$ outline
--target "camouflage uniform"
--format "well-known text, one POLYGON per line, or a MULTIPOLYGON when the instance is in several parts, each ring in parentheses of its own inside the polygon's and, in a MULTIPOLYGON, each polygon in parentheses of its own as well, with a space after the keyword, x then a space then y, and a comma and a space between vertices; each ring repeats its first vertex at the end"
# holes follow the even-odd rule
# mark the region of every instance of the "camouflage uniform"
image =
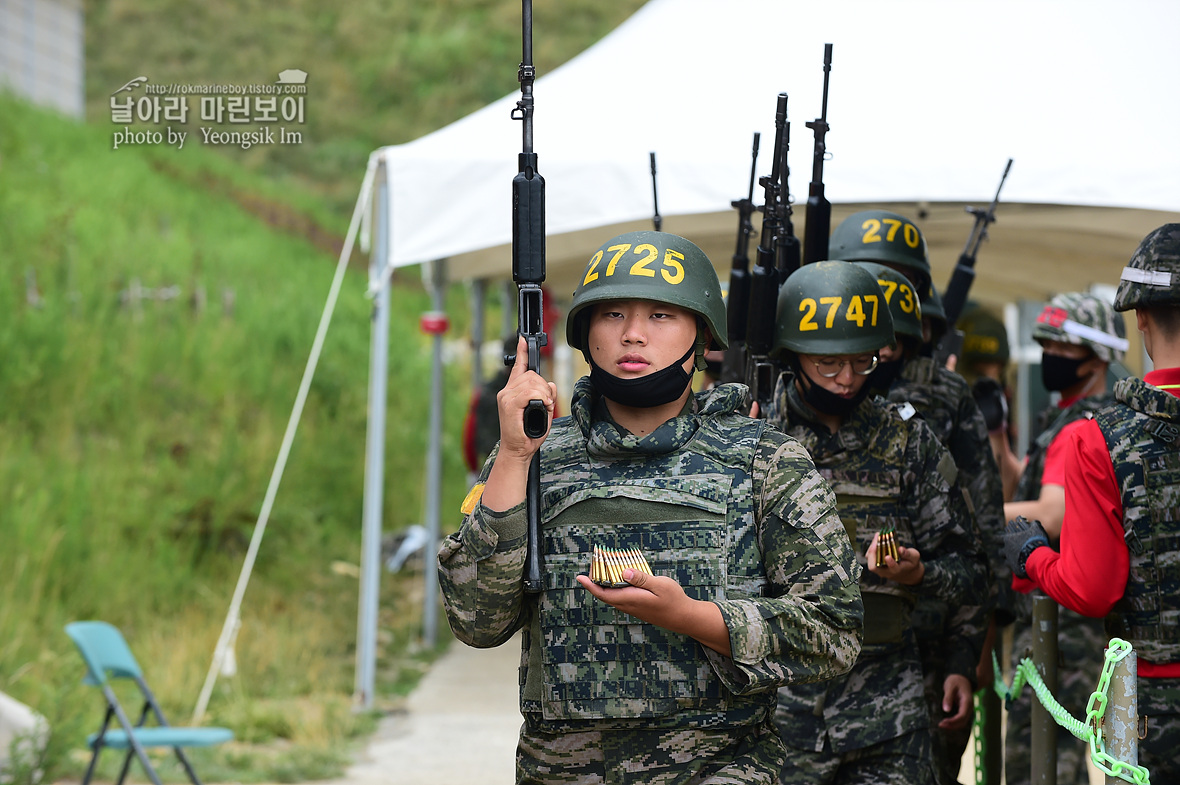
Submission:
MULTIPOLYGON (((1106 618, 1106 634, 1129 641, 1141 659, 1159 664, 1180 662, 1180 448, 1180 398, 1131 377, 1115 384, 1114 394, 1117 404, 1101 410, 1094 416, 1108 446, 1122 498, 1124 530, 1130 556, 1130 567, 1125 593, 1106 618)), ((1139 742, 1139 764, 1148 767, 1154 782, 1175 782, 1180 774, 1180 678, 1138 678, 1138 714, 1150 717, 1147 737, 1139 742)))
POLYGON ((936 597, 919 597, 912 619, 922 658, 926 699, 931 717, 931 733, 938 785, 956 784, 961 761, 972 733, 972 724, 960 730, 942 730, 936 724, 942 717, 943 682, 948 674, 964 675, 977 688, 976 670, 981 648, 989 622, 989 615, 1000 580, 1011 581, 1002 559, 1003 499, 1000 476, 988 440, 985 422, 965 380, 925 356, 908 361, 887 393, 890 401, 914 406, 942 444, 950 451, 973 507, 993 578, 988 604, 952 606, 936 597))
MULTIPOLYGON (((557 418, 541 449, 541 514, 545 559, 544 592, 532 597, 521 590, 526 537, 523 505, 498 514, 476 503, 459 531, 444 540, 439 556, 441 586, 452 630, 463 643, 483 647, 499 645, 523 630, 519 693, 524 720, 517 755, 517 782, 604 783, 771 783, 778 777, 784 751, 772 724, 776 688, 786 683, 817 681, 846 671, 859 653, 863 611, 857 583, 859 571, 836 512, 834 497, 799 444, 763 423, 735 414, 746 393, 742 385, 724 385, 691 397, 685 411, 643 438, 617 427, 586 377, 577 383, 569 417, 557 418), (593 545, 642 549, 655 573, 674 577, 690 597, 716 603, 729 629, 732 657, 725 657, 687 637, 641 621, 600 602, 575 582, 575 575, 586 572, 593 545)), ((479 478, 486 480, 494 455, 479 478)))
MULTIPOLYGON (((863 568, 860 584, 865 603, 866 641, 851 672, 818 684, 788 686, 780 690, 777 723, 789 750, 783 783, 855 781, 881 783, 924 783, 933 781, 929 732, 930 716, 924 700, 922 666, 909 615, 918 596, 934 596, 956 605, 986 594, 986 566, 967 501, 959 487, 953 459, 921 419, 905 419, 903 408, 874 397, 856 406, 835 435, 815 419, 789 373, 782 374, 768 418, 806 446, 821 474, 831 483, 862 567, 872 535, 886 526, 895 525, 900 546, 919 549, 926 571, 920 586, 907 587, 879 577, 863 568)), ((984 631, 980 629, 970 648, 979 651, 984 631)))

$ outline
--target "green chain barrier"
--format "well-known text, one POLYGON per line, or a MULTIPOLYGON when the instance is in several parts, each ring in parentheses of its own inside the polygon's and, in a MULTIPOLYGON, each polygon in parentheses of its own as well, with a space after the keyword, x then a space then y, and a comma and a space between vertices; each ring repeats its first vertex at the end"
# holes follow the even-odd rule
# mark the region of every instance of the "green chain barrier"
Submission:
MULTIPOLYGON (((986 754, 986 748, 985 731, 987 719, 987 711, 986 704, 983 698, 984 690, 980 689, 974 696, 975 709, 972 735, 975 758, 975 785, 985 785, 985 776, 984 763, 987 759, 986 754)), ((995 666, 995 655, 993 650, 993 659, 995 666)))
POLYGON ((1115 664, 1131 652, 1132 648, 1128 642, 1118 638, 1112 638, 1105 653, 1104 663, 1097 687, 1089 699, 1085 723, 1075 719, 1055 699, 1044 683, 1031 658, 1023 658, 1017 666, 1011 687, 1005 685, 996 654, 992 652, 993 666, 995 674, 994 687, 997 694, 1007 704, 1016 697, 1026 682, 1032 687, 1038 699, 1057 724, 1067 729, 1070 733, 1089 744, 1092 762, 1102 773, 1139 785, 1150 785, 1150 775, 1146 768, 1117 760, 1106 752, 1102 729, 1102 724, 1108 701, 1109 683, 1115 664))

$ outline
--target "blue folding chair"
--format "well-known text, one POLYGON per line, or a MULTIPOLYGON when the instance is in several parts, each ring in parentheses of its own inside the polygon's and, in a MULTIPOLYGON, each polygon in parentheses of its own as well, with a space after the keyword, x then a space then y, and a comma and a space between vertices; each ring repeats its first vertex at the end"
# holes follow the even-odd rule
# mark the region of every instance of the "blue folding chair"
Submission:
POLYGON ((142 676, 142 671, 118 629, 108 623, 99 621, 85 621, 66 624, 65 631, 77 646, 88 670, 84 683, 101 688, 106 701, 105 716, 99 732, 88 737, 88 744, 94 751, 82 784, 88 785, 95 770, 100 754, 105 747, 128 750, 116 785, 122 785, 128 772, 133 755, 138 758, 154 785, 163 785, 146 754, 146 748, 172 747, 194 785, 202 785, 182 748, 211 746, 223 743, 234 738, 231 730, 218 727, 173 727, 168 724, 161 709, 142 676), (133 725, 118 700, 109 680, 118 678, 133 679, 145 699, 138 721, 133 725), (149 713, 153 714, 158 725, 148 726, 149 713), (116 718, 121 729, 110 727, 112 718, 116 718))

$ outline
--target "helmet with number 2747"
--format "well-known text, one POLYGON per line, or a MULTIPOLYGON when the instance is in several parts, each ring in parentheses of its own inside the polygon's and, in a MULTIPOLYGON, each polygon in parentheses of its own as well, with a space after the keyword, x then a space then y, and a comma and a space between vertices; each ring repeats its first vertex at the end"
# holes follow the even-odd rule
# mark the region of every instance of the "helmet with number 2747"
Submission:
POLYGON ((894 326, 887 301, 876 277, 858 265, 843 261, 821 261, 802 266, 788 277, 779 291, 774 349, 777 354, 783 351, 815 355, 843 355, 873 352, 894 342, 894 326))

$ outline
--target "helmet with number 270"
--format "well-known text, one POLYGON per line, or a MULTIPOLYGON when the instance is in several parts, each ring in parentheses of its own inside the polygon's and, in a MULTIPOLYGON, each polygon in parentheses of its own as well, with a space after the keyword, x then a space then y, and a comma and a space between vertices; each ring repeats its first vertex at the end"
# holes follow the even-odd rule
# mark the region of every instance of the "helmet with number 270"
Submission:
POLYGON ((779 291, 774 350, 816 355, 841 355, 874 352, 894 342, 894 325, 885 296, 875 276, 863 268, 845 261, 821 261, 802 266, 788 277, 779 291))
POLYGON ((908 274, 913 274, 921 292, 930 281, 931 275, 925 238, 913 222, 901 215, 883 210, 868 210, 852 214, 837 226, 829 240, 829 258, 850 261, 871 261, 901 268, 908 274))
POLYGON ((719 280, 711 261, 701 249, 685 238, 669 233, 650 231, 636 231, 617 236, 604 243, 591 257, 575 290, 566 328, 567 342, 575 349, 584 350, 589 313, 586 309, 595 303, 617 300, 637 299, 674 305, 696 314, 703 321, 716 345, 723 349, 728 347, 726 311, 719 280))

